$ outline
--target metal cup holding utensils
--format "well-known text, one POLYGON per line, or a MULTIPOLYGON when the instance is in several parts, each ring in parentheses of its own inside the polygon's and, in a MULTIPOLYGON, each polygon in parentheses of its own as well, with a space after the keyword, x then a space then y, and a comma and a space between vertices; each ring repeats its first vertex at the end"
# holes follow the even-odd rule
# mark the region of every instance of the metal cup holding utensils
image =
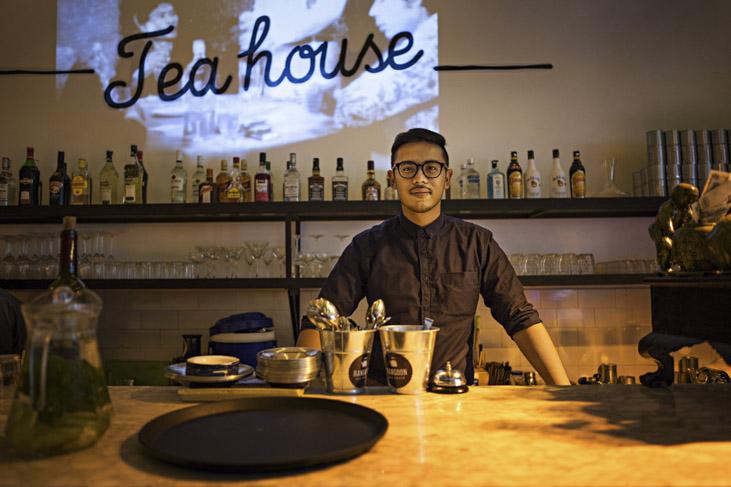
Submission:
POLYGON ((345 316, 341 316, 334 304, 322 297, 309 302, 307 316, 319 330, 324 363, 325 380, 328 392, 343 394, 357 394, 365 392, 369 365, 374 338, 378 328, 390 320, 385 314, 385 307, 381 299, 373 302, 366 313, 365 326, 362 328, 345 316))
POLYGON ((319 330, 324 363, 326 384, 328 392, 343 394, 357 394, 365 392, 371 353, 376 330, 319 330))

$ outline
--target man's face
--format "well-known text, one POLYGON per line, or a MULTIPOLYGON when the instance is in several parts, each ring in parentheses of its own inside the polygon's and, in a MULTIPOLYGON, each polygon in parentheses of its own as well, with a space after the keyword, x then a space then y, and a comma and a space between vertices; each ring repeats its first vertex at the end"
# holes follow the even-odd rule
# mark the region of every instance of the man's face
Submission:
MULTIPOLYGON (((418 170, 413 178, 409 179, 402 177, 395 166, 388 172, 388 176, 397 190, 401 203, 408 209, 416 213, 424 213, 432 209, 439 204, 444 190, 449 187, 452 171, 445 166, 440 175, 435 178, 427 178, 422 169, 418 170)), ((404 161, 411 161, 419 165, 429 161, 434 161, 445 163, 442 149, 437 145, 426 142, 415 142, 406 144, 397 149, 394 165, 404 161)))

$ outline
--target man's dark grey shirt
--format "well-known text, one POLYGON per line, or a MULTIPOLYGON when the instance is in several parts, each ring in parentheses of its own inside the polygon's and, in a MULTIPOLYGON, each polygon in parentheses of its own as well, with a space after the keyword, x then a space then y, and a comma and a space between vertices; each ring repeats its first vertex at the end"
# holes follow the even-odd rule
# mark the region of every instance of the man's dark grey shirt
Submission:
MULTIPOLYGON (((357 235, 343 253, 319 294, 334 303, 342 314, 350 316, 364 296, 369 304, 380 298, 384 300, 387 315, 392 317, 390 324, 421 324, 425 318, 432 318, 439 329, 432 364, 432 371, 443 367, 448 360, 457 370, 471 369, 472 348, 470 342, 474 318, 480 293, 494 317, 505 329, 510 336, 541 321, 537 312, 525 297, 522 286, 505 254, 487 229, 460 219, 441 214, 437 220, 422 229, 401 214, 357 235)), ((369 376, 385 383, 385 371, 379 342, 375 342, 369 376)), ((360 323, 364 317, 353 317, 360 323)))

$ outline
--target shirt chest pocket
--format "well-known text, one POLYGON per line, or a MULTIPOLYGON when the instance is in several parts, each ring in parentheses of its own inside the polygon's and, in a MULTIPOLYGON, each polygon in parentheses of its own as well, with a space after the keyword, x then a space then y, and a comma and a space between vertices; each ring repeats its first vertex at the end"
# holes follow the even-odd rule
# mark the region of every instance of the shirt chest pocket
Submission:
POLYGON ((479 294, 479 276, 477 272, 452 272, 441 274, 437 280, 435 286, 434 307, 436 311, 444 315, 459 316, 469 316, 473 315, 476 309, 477 301, 479 294))

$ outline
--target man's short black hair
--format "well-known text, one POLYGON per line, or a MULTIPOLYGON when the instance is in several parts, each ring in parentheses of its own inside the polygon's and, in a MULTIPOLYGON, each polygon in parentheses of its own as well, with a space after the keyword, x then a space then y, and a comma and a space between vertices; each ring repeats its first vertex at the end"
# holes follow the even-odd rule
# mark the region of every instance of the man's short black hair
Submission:
POLYGON ((391 160, 392 166, 395 162, 395 156, 398 149, 405 144, 417 142, 425 142, 437 145, 441 148, 444 156, 444 162, 449 166, 449 159, 447 151, 445 147, 446 143, 445 138, 439 133, 423 128, 412 128, 405 132, 400 133, 396 136, 391 149, 391 160))

